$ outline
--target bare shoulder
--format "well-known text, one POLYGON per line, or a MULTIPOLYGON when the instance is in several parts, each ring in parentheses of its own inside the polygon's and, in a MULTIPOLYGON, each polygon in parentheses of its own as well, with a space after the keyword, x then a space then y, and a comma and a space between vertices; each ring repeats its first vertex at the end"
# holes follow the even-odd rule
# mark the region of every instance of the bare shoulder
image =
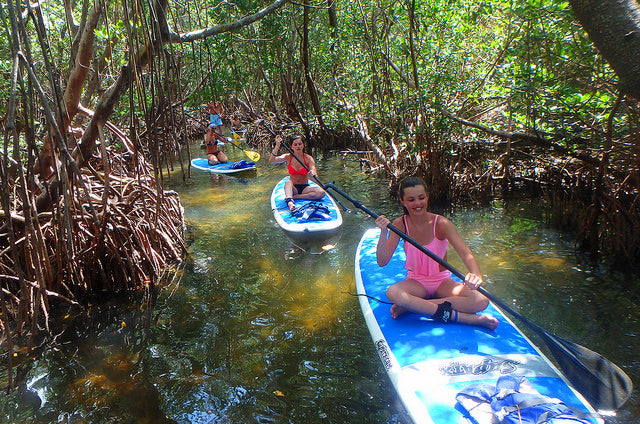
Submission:
POLYGON ((403 218, 403 216, 399 216, 392 221, 392 225, 399 229, 403 232, 406 232, 405 228, 405 224, 403 218))
POLYGON ((442 226, 440 225, 446 226, 451 225, 449 226, 453 226, 452 222, 449 219, 442 215, 435 214, 433 214, 437 216, 437 226, 442 226))
POLYGON ((437 221, 436 225, 435 234, 438 238, 442 240, 446 238, 449 238, 452 233, 458 233, 453 223, 447 218, 441 215, 437 215, 437 221))

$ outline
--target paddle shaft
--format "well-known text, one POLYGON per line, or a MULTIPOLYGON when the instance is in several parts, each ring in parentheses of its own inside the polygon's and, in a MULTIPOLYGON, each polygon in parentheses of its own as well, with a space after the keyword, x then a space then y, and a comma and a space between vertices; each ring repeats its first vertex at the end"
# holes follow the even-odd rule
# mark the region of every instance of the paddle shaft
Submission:
POLYGON ((230 141, 231 140, 219 134, 215 131, 213 131, 214 134, 216 138, 224 142, 225 143, 229 143, 239 149, 252 160, 256 162, 259 158, 259 154, 257 152, 249 151, 243 149, 234 143, 230 141))
POLYGON ((257 154, 257 152, 256 152, 245 150, 240 147, 231 141, 232 140, 227 139, 226 143, 227 142, 239 149, 244 153, 251 159, 253 160, 252 156, 258 155, 257 154))

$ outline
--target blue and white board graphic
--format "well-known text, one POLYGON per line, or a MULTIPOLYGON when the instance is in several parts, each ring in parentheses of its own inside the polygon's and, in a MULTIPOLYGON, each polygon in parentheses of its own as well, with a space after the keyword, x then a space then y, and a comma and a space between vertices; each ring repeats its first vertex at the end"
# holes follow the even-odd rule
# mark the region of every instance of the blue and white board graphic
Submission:
MULTIPOLYGON (((304 220, 292 215, 285 201, 284 184, 290 178, 287 176, 278 182, 274 188, 271 195, 271 207, 276 221, 281 228, 290 235, 311 235, 321 233, 334 233, 339 230, 342 224, 342 216, 334 199, 326 193, 322 199, 314 201, 327 207, 329 214, 329 219, 320 220, 304 220)), ((293 201, 297 208, 309 202, 309 200, 297 199, 293 201)), ((310 186, 318 186, 315 182, 309 181, 310 186)))
MULTIPOLYGON (((388 305, 360 295, 360 304, 370 333, 379 356, 399 396, 415 423, 436 424, 469 424, 474 422, 465 417, 462 410, 456 409, 456 394, 471 384, 484 383, 495 385, 498 378, 503 375, 524 376, 543 395, 559 399, 567 405, 588 413, 594 412, 585 399, 573 389, 557 369, 525 335, 498 309, 491 304, 483 313, 496 317, 500 321, 495 331, 457 323, 443 324, 433 321, 427 316, 410 313, 405 314, 396 319, 391 318, 388 305)), ((371 296, 388 302, 386 291, 390 285, 406 278, 405 257, 401 240, 389 264, 384 267, 379 267, 376 260, 376 245, 380 233, 378 228, 367 230, 360 241, 355 257, 355 275, 358 294, 371 296)), ((603 422, 593 418, 594 424, 603 422)))
POLYGON ((248 162, 249 166, 238 167, 239 162, 231 162, 213 165, 210 165, 207 158, 196 158, 191 161, 191 164, 194 168, 213 173, 224 174, 229 174, 241 172, 251 171, 255 171, 256 169, 255 163, 248 162))

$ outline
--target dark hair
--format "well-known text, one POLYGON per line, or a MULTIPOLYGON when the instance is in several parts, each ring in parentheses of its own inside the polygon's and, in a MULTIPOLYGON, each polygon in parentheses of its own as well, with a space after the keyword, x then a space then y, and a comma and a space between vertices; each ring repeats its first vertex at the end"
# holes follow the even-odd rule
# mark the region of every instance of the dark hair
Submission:
MULTIPOLYGON (((402 181, 399 186, 398 193, 398 199, 399 201, 403 200, 404 193, 406 189, 410 187, 421 186, 424 188, 426 194, 428 195, 429 191, 427 186, 425 182, 421 178, 415 177, 408 177, 402 181)), ((405 214, 409 214, 408 213, 407 209, 403 206, 402 206, 405 214)))
POLYGON ((297 134, 296 134, 292 136, 291 137, 289 141, 289 145, 290 144, 296 139, 301 139, 302 142, 305 143, 305 139, 304 136, 297 134))

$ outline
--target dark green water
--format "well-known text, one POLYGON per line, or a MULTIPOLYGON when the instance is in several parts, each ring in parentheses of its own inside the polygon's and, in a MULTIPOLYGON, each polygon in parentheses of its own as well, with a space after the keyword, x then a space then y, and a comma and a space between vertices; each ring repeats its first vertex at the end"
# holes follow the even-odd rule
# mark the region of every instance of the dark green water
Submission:
MULTIPOLYGON (((321 254, 308 254, 295 247, 276 226, 269 205, 270 190, 285 173, 284 166, 269 165, 264 157, 256 174, 241 178, 221 177, 194 170, 192 179, 184 184, 178 176, 166 181, 167 188, 179 191, 189 225, 189 259, 182 274, 168 282, 150 308, 119 298, 97 306, 88 314, 67 317, 64 311, 58 312, 63 323, 56 338, 39 348, 29 364, 19 368, 20 389, 0 399, 0 422, 75 423, 409 423, 377 356, 355 298, 347 293, 354 292, 353 260, 357 243, 365 229, 374 226, 370 218, 359 213, 344 214, 344 231, 336 247, 321 254)), ((456 224, 491 280, 486 288, 549 331, 592 348, 623 367, 635 381, 640 379, 638 292, 624 287, 636 284, 637 276, 592 267, 574 255, 571 239, 543 225, 541 209, 527 202, 504 203, 496 201, 486 208, 442 211, 456 224)), ((400 211, 389 197, 385 183, 360 173, 358 163, 333 157, 319 162, 320 180, 334 184, 375 211, 394 217, 400 211)), ((614 421, 621 424, 640 422, 640 403, 636 393, 614 421)), ((449 258, 454 267, 463 268, 454 252, 449 258)), ((231 152, 231 160, 242 160, 240 151, 231 152)), ((7 370, 1 369, 0 378, 4 385, 7 370)))

